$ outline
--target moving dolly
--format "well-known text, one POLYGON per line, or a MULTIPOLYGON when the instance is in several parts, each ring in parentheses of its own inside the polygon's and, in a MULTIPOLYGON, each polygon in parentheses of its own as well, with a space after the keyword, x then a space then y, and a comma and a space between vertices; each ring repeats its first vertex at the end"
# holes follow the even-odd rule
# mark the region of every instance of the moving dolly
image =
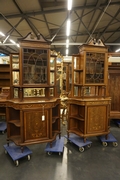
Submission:
POLYGON ((120 120, 114 120, 114 123, 118 125, 119 128, 120 126, 120 120))
POLYGON ((8 153, 14 162, 16 166, 19 166, 19 161, 18 160, 22 158, 27 156, 27 159, 30 160, 31 158, 32 151, 28 148, 29 147, 24 146, 24 149, 22 153, 20 146, 16 146, 12 141, 11 143, 8 144, 10 145, 6 144, 4 146, 6 155, 8 153))
POLYGON ((67 135, 65 135, 65 139, 66 138, 71 142, 78 146, 79 147, 79 151, 82 152, 84 152, 85 148, 83 147, 87 146, 89 149, 91 146, 92 142, 87 139, 86 138, 86 142, 83 141, 85 140, 81 137, 75 134, 71 133, 69 135, 69 139, 67 135))
POLYGON ((117 147, 118 145, 116 138, 111 134, 113 133, 109 133, 107 139, 106 139, 105 135, 99 136, 98 137, 102 143, 102 144, 105 148, 108 144, 109 143, 111 143, 112 142, 114 147, 117 147))
POLYGON ((63 149, 64 145, 64 137, 61 137, 60 140, 58 136, 55 141, 52 142, 52 147, 50 147, 50 143, 47 143, 45 150, 46 151, 48 155, 50 155, 54 152, 58 152, 60 156, 61 154, 62 153, 64 148, 63 149))
POLYGON ((7 129, 7 125, 6 122, 2 121, 1 123, 0 121, 0 133, 1 131, 3 135, 6 129, 7 129))

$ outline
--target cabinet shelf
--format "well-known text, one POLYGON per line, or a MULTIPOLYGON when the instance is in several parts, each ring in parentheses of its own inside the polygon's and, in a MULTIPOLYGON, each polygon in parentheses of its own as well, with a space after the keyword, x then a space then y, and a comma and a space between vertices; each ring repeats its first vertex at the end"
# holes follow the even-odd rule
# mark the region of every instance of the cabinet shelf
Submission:
POLYGON ((56 117, 52 117, 52 123, 55 123, 57 119, 58 121, 59 117, 57 115, 56 117))
POLYGON ((21 137, 19 136, 10 136, 10 137, 6 139, 9 141, 13 141, 16 145, 20 146, 21 142, 21 137))
POLYGON ((8 123, 14 124, 15 126, 20 127, 21 125, 20 124, 20 120, 10 120, 8 123))
POLYGON ((14 69, 11 70, 13 71, 19 71, 19 69, 18 68, 14 68, 14 69))
POLYGON ((82 131, 79 131, 81 130, 77 128, 73 128, 67 132, 72 133, 74 133, 79 136, 83 137, 84 136, 82 131))
POLYGON ((79 72, 83 72, 83 69, 74 69, 74 71, 79 72))
POLYGON ((81 121, 84 121, 85 119, 81 117, 74 115, 76 116, 69 116, 69 118, 72 118, 70 119, 74 118, 81 121))

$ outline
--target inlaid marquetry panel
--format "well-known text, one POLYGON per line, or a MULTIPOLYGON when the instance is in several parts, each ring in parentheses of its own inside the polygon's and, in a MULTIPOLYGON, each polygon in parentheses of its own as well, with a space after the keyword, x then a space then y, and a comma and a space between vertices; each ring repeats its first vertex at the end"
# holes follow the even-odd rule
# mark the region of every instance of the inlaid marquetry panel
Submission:
POLYGON ((24 112, 24 125, 25 141, 34 140, 38 140, 36 139, 40 140, 41 139, 42 141, 42 138, 47 139, 48 139, 49 135, 48 134, 48 110, 46 110, 44 111, 45 119, 43 122, 42 119, 43 111, 32 111, 24 112))
POLYGON ((87 125, 87 133, 89 133, 100 132, 105 131, 106 117, 106 106, 90 106, 92 107, 88 107, 88 116, 87 120, 88 118, 87 125))

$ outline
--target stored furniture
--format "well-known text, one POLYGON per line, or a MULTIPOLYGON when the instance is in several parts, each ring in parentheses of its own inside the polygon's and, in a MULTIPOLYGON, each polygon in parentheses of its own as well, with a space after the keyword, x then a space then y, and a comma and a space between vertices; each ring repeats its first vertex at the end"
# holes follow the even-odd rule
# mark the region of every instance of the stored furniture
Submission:
POLYGON ((10 64, 0 64, 0 93, 2 89, 4 87, 10 87, 10 64))
POLYGON ((10 88, 8 87, 3 87, 1 88, 0 99, 0 132, 1 130, 3 134, 7 127, 6 124, 6 109, 7 99, 9 99, 9 92, 10 88))
POLYGON ((63 73, 62 84, 62 90, 68 92, 70 92, 71 88, 70 84, 71 76, 71 62, 63 62, 63 71, 62 69, 63 73))
POLYGON ((100 46, 92 44, 85 44, 81 46, 79 50, 79 54, 75 55, 73 55, 72 64, 72 83, 71 94, 69 95, 68 102, 68 127, 67 131, 69 137, 69 133, 73 133, 82 137, 86 142, 86 138, 91 136, 95 136, 106 135, 106 139, 107 138, 107 134, 110 132, 109 127, 109 120, 110 106, 111 100, 109 96, 108 95, 108 65, 107 56, 108 50, 103 44, 100 46))
POLYGON ((110 115, 110 119, 120 119, 120 97, 119 99, 120 95, 120 53, 109 53, 108 56, 108 63, 109 61, 108 70, 108 74, 109 72, 108 79, 108 83, 109 81, 108 87, 109 93, 111 97, 111 104, 110 115))
POLYGON ((47 142, 51 142, 55 140, 58 134, 60 138, 60 100, 57 95, 56 86, 56 55, 50 55, 50 46, 51 42, 46 40, 40 33, 40 37, 34 37, 32 33, 30 33, 24 38, 19 40, 20 46, 20 51, 19 55, 17 54, 11 54, 11 78, 10 95, 10 99, 7 104, 7 138, 8 142, 13 141, 17 145, 22 147, 26 145, 31 144, 47 142))

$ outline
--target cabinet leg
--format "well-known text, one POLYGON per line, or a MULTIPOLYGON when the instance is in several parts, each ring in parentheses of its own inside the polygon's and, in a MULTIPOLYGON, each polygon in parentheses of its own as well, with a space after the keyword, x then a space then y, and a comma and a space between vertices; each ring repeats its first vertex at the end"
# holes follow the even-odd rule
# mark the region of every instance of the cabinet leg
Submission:
POLYGON ((50 148, 52 148, 52 142, 50 142, 50 148))
POLYGON ((7 140, 7 144, 9 147, 9 140, 7 140))
POLYGON ((84 144, 86 141, 86 137, 84 137, 84 144))
POLYGON ((105 137, 106 141, 108 138, 108 134, 106 134, 105 137))
POLYGON ((69 139, 69 132, 67 132, 67 136, 69 139))
POLYGON ((61 137, 61 133, 59 133, 59 140, 61 137))
POLYGON ((21 146, 21 152, 23 153, 24 148, 25 147, 21 146))

